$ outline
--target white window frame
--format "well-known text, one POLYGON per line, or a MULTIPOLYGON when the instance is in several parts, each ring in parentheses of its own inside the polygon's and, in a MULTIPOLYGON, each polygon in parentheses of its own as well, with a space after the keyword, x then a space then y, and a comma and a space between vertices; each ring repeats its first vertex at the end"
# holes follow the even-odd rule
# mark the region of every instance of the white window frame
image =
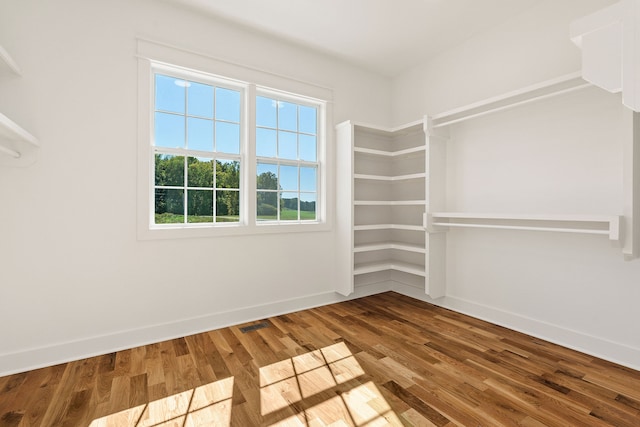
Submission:
MULTIPOLYGON (((328 231, 332 225, 331 196, 329 189, 333 182, 328 171, 332 140, 328 127, 331 105, 331 91, 286 77, 236 65, 210 57, 176 49, 145 40, 138 39, 138 161, 137 232, 139 240, 228 236, 270 233, 328 231), (240 223, 154 224, 155 203, 154 194, 155 183, 153 135, 154 93, 154 76, 156 72, 167 75, 241 91, 244 97, 241 101, 240 182, 240 223), (317 153, 318 175, 316 185, 316 221, 257 221, 256 180, 257 160, 255 146, 255 104, 258 94, 318 108, 317 153), (184 64, 179 67, 172 64, 184 64)), ((184 150, 182 155, 189 156, 189 150, 184 150)), ((229 158, 223 154, 220 158, 229 158)))
MULTIPOLYGON (((240 164, 240 180, 238 192, 242 195, 243 191, 243 178, 242 174, 246 158, 245 154, 247 142, 245 128, 242 124, 245 120, 246 85, 222 78, 168 66, 163 64, 152 64, 151 67, 153 90, 151 94, 151 113, 155 114, 155 75, 163 75, 209 85, 218 88, 231 89, 240 93, 240 145, 238 154, 225 153, 217 151, 201 151, 184 148, 177 148, 157 147, 151 143, 151 161, 155 165, 154 154, 166 154, 186 157, 204 157, 214 159, 237 160, 240 164)), ((238 227, 247 223, 243 200, 241 195, 240 204, 240 222, 220 223, 182 223, 156 224, 154 218, 154 212, 151 212, 150 223, 150 229, 167 229, 201 227, 205 226, 216 227, 238 227)), ((152 167, 151 175, 150 206, 150 211, 154 211, 154 190, 156 186, 154 180, 154 167, 152 167)), ((187 205, 186 201, 187 191, 186 181, 184 187, 185 195, 184 209, 186 218, 187 205)), ((152 126, 150 138, 150 142, 155 141, 154 126, 152 126)), ((214 197, 218 189, 214 186, 214 197)), ((216 120, 214 116, 213 121, 215 126, 216 120)), ((188 179, 185 171, 185 181, 188 179)), ((188 118, 186 110, 184 115, 188 118)))
MULTIPOLYGON (((322 123, 326 120, 323 116, 324 107, 322 103, 299 96, 280 92, 265 88, 256 88, 256 93, 253 97, 254 102, 257 96, 261 96, 298 105, 313 107, 317 109, 316 150, 316 161, 292 160, 275 157, 262 157, 255 155, 254 160, 256 167, 258 162, 269 164, 281 165, 302 167, 307 166, 312 166, 317 168, 316 185, 316 221, 308 220, 262 220, 256 222, 258 226, 282 225, 305 224, 320 222, 320 218, 324 200, 321 199, 320 195, 322 191, 322 171, 321 152, 325 135, 322 123)), ((266 190, 268 192, 274 192, 279 193, 288 191, 274 190, 266 190)), ((298 177, 298 192, 300 195, 300 183, 298 177)), ((257 128, 255 121, 252 125, 254 129, 257 128)), ((256 185, 256 192, 265 190, 259 190, 256 185)), ((300 212, 299 205, 297 210, 300 212)))

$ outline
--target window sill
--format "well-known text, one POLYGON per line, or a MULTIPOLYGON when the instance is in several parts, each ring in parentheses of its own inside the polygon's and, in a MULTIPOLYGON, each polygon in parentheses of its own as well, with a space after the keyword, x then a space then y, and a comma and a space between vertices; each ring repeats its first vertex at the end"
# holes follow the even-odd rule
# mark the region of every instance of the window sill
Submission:
POLYGON ((253 225, 233 224, 218 225, 214 226, 206 225, 195 225, 175 227, 167 226, 155 226, 138 230, 138 240, 153 240, 172 239, 195 238, 213 238, 217 237, 250 235, 269 234, 319 232, 330 231, 331 227, 328 223, 312 222, 307 223, 261 223, 253 225))

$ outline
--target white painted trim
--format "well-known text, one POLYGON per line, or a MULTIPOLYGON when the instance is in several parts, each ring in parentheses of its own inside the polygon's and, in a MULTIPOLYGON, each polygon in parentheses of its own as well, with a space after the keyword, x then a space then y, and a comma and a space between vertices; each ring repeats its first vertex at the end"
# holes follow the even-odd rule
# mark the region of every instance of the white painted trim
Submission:
POLYGON ((347 297, 331 291, 259 305, 246 307, 230 311, 209 314, 168 323, 159 324, 71 341, 57 343, 6 354, 0 354, 0 377, 26 371, 110 353, 217 329, 316 307, 381 293, 389 290, 389 285, 385 283, 361 287, 347 297))
POLYGON ((636 348, 541 321, 463 299, 450 296, 434 299, 425 294, 424 288, 391 281, 387 281, 368 285, 356 286, 353 293, 346 297, 331 291, 218 313, 214 313, 170 323, 160 324, 72 341, 5 354, 0 354, 0 376, 4 376, 67 362, 114 352, 139 346, 163 341, 288 313, 391 291, 483 320, 606 360, 640 371, 640 348, 636 348))
POLYGON ((501 326, 578 351, 640 371, 640 348, 635 348, 630 346, 549 323, 467 300, 451 296, 447 296, 436 299, 429 298, 422 290, 399 283, 395 283, 392 290, 401 294, 427 302, 438 306, 501 326))

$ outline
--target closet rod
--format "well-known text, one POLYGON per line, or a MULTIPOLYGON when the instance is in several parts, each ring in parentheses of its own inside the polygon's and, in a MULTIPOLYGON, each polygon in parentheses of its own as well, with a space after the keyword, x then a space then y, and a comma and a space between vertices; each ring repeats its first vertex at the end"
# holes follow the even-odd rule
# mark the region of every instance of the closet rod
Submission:
POLYGON ((592 86, 593 85, 582 79, 580 73, 574 73, 540 83, 465 106, 435 115, 431 117, 433 128, 442 127, 490 114, 533 102, 571 92, 592 86))

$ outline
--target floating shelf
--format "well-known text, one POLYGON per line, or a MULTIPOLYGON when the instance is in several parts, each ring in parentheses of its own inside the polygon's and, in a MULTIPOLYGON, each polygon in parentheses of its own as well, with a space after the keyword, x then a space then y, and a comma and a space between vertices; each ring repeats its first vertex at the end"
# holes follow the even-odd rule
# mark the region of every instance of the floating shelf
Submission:
POLYGON ((556 78, 501 95, 438 114, 431 116, 431 126, 434 128, 442 127, 461 122, 470 119, 522 105, 585 88, 592 85, 581 78, 581 74, 578 72, 556 78))
POLYGON ((425 205, 425 200, 414 200, 394 201, 390 201, 386 200, 382 201, 374 201, 368 200, 370 201, 354 201, 354 206, 400 206, 421 205, 425 205))
POLYGON ((424 267, 419 265, 392 260, 390 261, 378 262, 362 264, 358 264, 354 266, 353 274, 357 275, 389 270, 394 270, 408 273, 424 277, 426 276, 424 267))
POLYGON ((596 234, 607 235, 611 241, 620 241, 620 216, 578 215, 535 215, 480 213, 439 212, 427 214, 427 225, 430 232, 445 231, 450 227, 473 228, 483 228, 517 230, 562 232, 569 233, 596 234), (436 227, 444 227, 439 229, 436 227))
POLYGON ((355 246, 353 251, 354 253, 365 252, 372 252, 374 251, 391 249, 400 250, 408 252, 422 253, 426 253, 425 245, 418 245, 410 244, 402 242, 381 242, 377 243, 373 243, 357 245, 355 246))

